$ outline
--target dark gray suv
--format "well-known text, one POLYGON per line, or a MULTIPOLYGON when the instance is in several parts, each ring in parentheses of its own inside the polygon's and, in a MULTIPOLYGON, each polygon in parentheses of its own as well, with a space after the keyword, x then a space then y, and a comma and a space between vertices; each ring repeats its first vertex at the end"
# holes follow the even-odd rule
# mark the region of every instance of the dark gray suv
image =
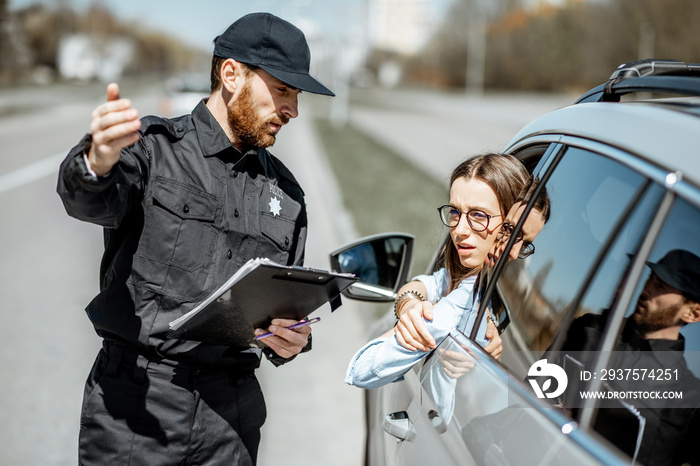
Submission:
MULTIPOLYGON (((526 209, 510 219, 514 228, 502 236, 500 260, 480 274, 481 313, 488 311, 497 318, 503 346, 502 358, 495 360, 473 341, 477 328, 467 335, 455 330, 426 358, 411 369, 402 380, 367 392, 367 465, 486 464, 502 465, 621 464, 697 464, 700 451, 694 444, 700 434, 700 326, 700 241, 700 65, 673 61, 647 60, 621 65, 605 83, 589 91, 574 104, 542 116, 523 128, 502 152, 520 158, 532 173, 533 183, 525 197, 526 209), (536 197, 546 192, 552 206, 549 221, 533 242, 536 253, 526 258, 507 260, 536 197), (436 385, 440 378, 452 381, 436 385)), ((410 235, 389 234, 362 239, 331 254, 332 267, 340 272, 360 248, 373 268, 373 274, 345 292, 347 297, 370 301, 391 301, 407 277, 412 243, 410 235)), ((395 323, 391 310, 374 330, 377 336, 395 323)))

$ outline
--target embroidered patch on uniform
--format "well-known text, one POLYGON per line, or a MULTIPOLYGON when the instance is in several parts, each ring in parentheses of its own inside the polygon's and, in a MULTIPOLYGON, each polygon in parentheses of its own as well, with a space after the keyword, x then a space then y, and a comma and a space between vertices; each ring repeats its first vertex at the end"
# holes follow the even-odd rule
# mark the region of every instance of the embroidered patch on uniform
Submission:
POLYGON ((280 202, 276 197, 272 197, 269 204, 270 209, 270 213, 274 214, 273 215, 273 216, 277 216, 280 214, 281 208, 280 202))

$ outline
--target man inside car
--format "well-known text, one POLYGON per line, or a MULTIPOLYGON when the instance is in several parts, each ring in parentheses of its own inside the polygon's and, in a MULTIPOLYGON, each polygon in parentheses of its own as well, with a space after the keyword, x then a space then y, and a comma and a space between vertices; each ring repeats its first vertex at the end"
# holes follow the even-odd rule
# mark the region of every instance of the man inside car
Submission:
MULTIPOLYGON (((700 257, 686 250, 673 249, 655 263, 648 263, 651 273, 638 299, 634 311, 626 320, 614 347, 610 369, 639 369, 652 374, 663 374, 662 378, 643 377, 634 383, 609 381, 610 388, 625 389, 653 393, 664 391, 682 392, 682 398, 669 400, 628 400, 641 418, 641 445, 635 432, 621 427, 630 423, 629 409, 610 403, 602 403, 595 420, 595 429, 640 463, 660 465, 700 464, 700 455, 694 445, 695 439, 700 438, 700 381, 689 370, 684 357, 685 339, 680 330, 685 326, 700 321, 700 257)), ((583 351, 595 350, 602 337, 608 317, 608 311, 600 314, 588 313, 574 320, 560 351, 581 355, 583 351)))
MULTIPOLYGON (((666 390, 682 391, 684 398, 646 402, 635 399, 621 400, 615 399, 601 400, 593 426, 595 430, 631 457, 635 463, 650 465, 700 464, 700 455, 693 442, 700 436, 700 382, 688 369, 684 357, 685 339, 679 330, 686 325, 700 321, 700 258, 688 251, 676 249, 669 252, 658 262, 648 264, 652 271, 636 304, 634 312, 627 318, 613 351, 609 369, 644 369, 648 373, 673 374, 672 380, 649 379, 636 381, 630 385, 620 386, 608 381, 602 390, 629 390, 655 392, 666 390)), ((509 407, 491 414, 474 418, 463 430, 463 437, 476 462, 497 458, 504 461, 520 456, 518 440, 509 436, 513 425, 529 421, 521 409, 509 407)), ((574 320, 563 344, 558 364, 565 366, 564 357, 585 367, 585 363, 598 353, 594 352, 602 339, 609 313, 604 310, 601 314, 587 313, 574 320)), ((577 418, 578 406, 571 398, 567 398, 563 407, 571 417, 577 418)), ((549 445, 529 444, 528 448, 545 450, 549 445)), ((576 379, 569 375, 569 386, 576 379)))

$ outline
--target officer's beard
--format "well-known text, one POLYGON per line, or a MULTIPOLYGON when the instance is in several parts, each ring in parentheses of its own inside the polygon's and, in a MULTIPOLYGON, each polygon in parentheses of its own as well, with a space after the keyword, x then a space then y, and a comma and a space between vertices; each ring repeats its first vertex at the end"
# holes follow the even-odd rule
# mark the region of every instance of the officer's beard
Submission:
POLYGON ((280 125, 286 124, 289 120, 288 118, 281 118, 276 115, 266 119, 259 117, 259 113, 257 108, 252 99, 250 88, 247 82, 236 100, 228 109, 228 119, 230 128, 235 136, 245 145, 254 148, 263 148, 272 146, 276 140, 276 134, 272 132, 269 125, 271 122, 280 125))

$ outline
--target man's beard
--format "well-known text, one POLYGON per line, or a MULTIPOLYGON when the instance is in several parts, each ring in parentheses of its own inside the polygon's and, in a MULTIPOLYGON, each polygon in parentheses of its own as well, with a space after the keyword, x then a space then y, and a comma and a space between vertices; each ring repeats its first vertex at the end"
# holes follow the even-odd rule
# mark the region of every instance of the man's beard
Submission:
POLYGON ((250 89, 247 83, 242 90, 238 98, 228 109, 228 119, 230 128, 234 134, 244 145, 256 148, 263 148, 271 146, 276 142, 276 135, 270 129, 269 124, 274 123, 279 125, 286 124, 290 118, 274 116, 266 120, 259 117, 257 108, 252 99, 250 89))
POLYGON ((638 312, 634 312, 631 316, 635 324, 635 327, 639 334, 644 334, 664 329, 677 324, 676 317, 683 304, 679 303, 661 308, 650 314, 647 311, 645 317, 638 312))

